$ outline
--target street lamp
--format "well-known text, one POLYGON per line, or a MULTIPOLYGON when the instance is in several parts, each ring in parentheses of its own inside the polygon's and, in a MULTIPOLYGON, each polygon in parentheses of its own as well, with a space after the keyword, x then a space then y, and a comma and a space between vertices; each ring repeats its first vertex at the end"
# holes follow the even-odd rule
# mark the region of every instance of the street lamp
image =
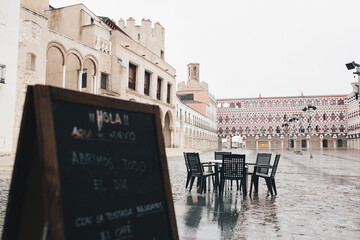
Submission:
MULTIPOLYGON (((293 118, 289 119, 289 122, 292 123, 292 132, 294 135, 295 137, 296 129, 296 121, 300 120, 296 117, 291 117, 293 118)), ((294 143, 294 154, 296 151, 295 144, 296 140, 295 138, 294 143)))
POLYGON ((298 154, 302 155, 302 140, 301 136, 302 130, 302 120, 303 118, 301 114, 296 114, 294 115, 299 118, 296 119, 299 121, 299 139, 300 145, 299 149, 300 147, 300 153, 298 154))
POLYGON ((354 62, 354 61, 350 63, 347 63, 346 66, 349 71, 356 68, 356 72, 353 72, 354 75, 358 75, 358 83, 354 82, 350 85, 352 85, 356 100, 357 99, 358 99, 360 91, 360 65, 354 62))
POLYGON ((310 158, 313 158, 312 153, 311 135, 310 131, 311 129, 311 120, 310 109, 313 109, 315 111, 317 108, 316 107, 309 104, 308 107, 305 107, 302 109, 305 113, 307 110, 308 114, 308 128, 309 140, 310 154, 310 158))
MULTIPOLYGON (((284 124, 282 124, 283 129, 285 126, 287 128, 287 132, 289 132, 289 128, 288 130, 289 125, 287 120, 286 119, 284 124)), ((288 133, 288 150, 290 150, 290 146, 289 141, 290 143, 290 137, 288 133)), ((284 134, 286 138, 286 133, 284 129, 284 134)))

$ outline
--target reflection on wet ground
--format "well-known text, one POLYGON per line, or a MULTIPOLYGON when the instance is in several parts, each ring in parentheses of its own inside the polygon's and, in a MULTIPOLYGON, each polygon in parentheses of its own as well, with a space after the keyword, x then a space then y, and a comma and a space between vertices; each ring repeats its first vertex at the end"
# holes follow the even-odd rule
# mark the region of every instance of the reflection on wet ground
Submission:
MULTIPOLYGON (((244 199, 236 187, 227 189, 223 198, 219 198, 218 194, 210 191, 205 194, 198 194, 195 189, 189 194, 185 188, 185 178, 186 172, 183 158, 169 158, 169 167, 180 239, 301 239, 360 239, 360 151, 314 151, 314 158, 310 159, 306 153, 300 155, 287 151, 283 151, 280 161, 276 179, 278 194, 275 198, 267 195, 265 182, 260 180, 258 195, 248 196, 244 199)), ((247 154, 248 162, 255 161, 256 151, 236 151, 247 154)), ((214 153, 201 153, 201 160, 211 159, 214 153)))

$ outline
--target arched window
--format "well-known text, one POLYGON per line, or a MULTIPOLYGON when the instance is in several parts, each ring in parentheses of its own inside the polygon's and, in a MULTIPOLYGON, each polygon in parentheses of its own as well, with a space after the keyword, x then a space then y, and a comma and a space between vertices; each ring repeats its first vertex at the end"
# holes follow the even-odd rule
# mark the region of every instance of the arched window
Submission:
POLYGON ((344 114, 342 113, 340 113, 339 118, 340 120, 344 120, 344 114))
POLYGON ((334 113, 332 113, 331 116, 331 120, 334 121, 335 121, 336 117, 334 113))
POLYGON ((345 128, 344 125, 340 125, 340 129, 339 127, 340 132, 344 132, 345 128))
POLYGON ((334 124, 331 129, 333 133, 335 133, 337 129, 334 124))

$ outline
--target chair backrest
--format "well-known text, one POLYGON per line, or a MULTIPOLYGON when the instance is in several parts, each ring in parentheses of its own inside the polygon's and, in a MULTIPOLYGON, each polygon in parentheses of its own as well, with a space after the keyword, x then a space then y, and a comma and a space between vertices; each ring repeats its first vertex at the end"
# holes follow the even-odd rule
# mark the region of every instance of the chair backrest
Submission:
POLYGON ((190 172, 189 164, 188 163, 187 155, 184 151, 183 153, 185 161, 185 165, 186 165, 187 172, 190 172))
POLYGON ((215 160, 222 160, 223 159, 223 155, 226 154, 232 154, 232 152, 215 152, 215 160))
POLYGON ((203 170, 201 165, 200 158, 198 153, 186 153, 186 157, 188 162, 189 168, 192 174, 195 175, 203 175, 203 170))
MULTIPOLYGON (((259 153, 257 154, 256 165, 270 165, 271 157, 271 153, 259 153)), ((257 173, 268 174, 269 168, 258 168, 257 173)))
POLYGON ((279 161, 281 155, 279 154, 278 153, 275 157, 275 158, 271 174, 271 177, 274 177, 276 173, 279 161))
POLYGON ((245 155, 241 154, 225 154, 224 156, 223 154, 222 167, 222 173, 221 171, 222 176, 226 179, 240 179, 244 177, 245 177, 245 155))

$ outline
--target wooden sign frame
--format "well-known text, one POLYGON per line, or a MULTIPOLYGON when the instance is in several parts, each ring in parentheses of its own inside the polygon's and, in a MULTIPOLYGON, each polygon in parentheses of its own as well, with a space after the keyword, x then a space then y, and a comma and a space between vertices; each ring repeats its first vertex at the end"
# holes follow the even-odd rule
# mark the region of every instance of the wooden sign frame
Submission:
POLYGON ((158 106, 137 103, 68 90, 47 86, 37 85, 28 87, 25 103, 13 173, 10 189, 2 238, 4 240, 28 239, 55 240, 62 240, 66 239, 65 235, 61 194, 61 185, 56 144, 56 140, 52 107, 52 101, 58 101, 89 106, 140 113, 149 114, 154 117, 157 144, 165 195, 165 203, 172 239, 179 240, 169 176, 160 116, 160 111, 158 106))

